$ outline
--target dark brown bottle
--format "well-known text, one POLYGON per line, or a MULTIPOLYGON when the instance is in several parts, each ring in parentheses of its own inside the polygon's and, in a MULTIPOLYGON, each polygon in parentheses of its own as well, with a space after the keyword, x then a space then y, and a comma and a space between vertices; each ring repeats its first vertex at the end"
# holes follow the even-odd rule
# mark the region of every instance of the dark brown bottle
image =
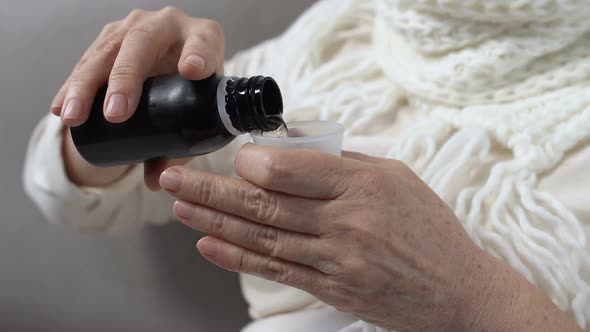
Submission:
POLYGON ((222 148, 238 136, 255 130, 270 131, 278 129, 283 123, 282 117, 283 105, 280 89, 272 78, 260 76, 249 78, 238 78, 215 75, 200 81, 190 81, 177 74, 148 79, 144 84, 142 96, 137 110, 128 121, 118 124, 108 123, 103 114, 103 107, 106 91, 106 85, 97 93, 88 121, 81 126, 71 128, 72 139, 80 155, 90 163, 97 166, 108 166, 137 163, 159 158, 176 158, 196 156, 210 153, 222 148))

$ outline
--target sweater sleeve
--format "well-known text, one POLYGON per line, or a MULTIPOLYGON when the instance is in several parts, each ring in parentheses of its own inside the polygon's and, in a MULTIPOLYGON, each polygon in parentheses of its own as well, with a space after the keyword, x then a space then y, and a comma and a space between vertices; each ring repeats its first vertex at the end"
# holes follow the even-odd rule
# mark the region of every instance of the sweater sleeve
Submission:
POLYGON ((106 187, 80 187, 70 181, 66 173, 62 153, 62 147, 64 127, 59 118, 48 114, 36 127, 30 140, 26 157, 23 178, 25 190, 44 215, 50 222, 77 229, 78 231, 91 233, 104 232, 118 232, 138 227, 146 223, 163 223, 171 218, 171 199, 162 193, 152 193, 143 184, 143 171, 142 166, 135 166, 120 180, 106 187))
MULTIPOLYGON (((152 192, 146 188, 143 182, 143 165, 136 166, 120 180, 106 187, 80 187, 70 181, 66 173, 62 153, 62 147, 64 127, 58 117, 46 115, 35 129, 28 145, 23 176, 25 190, 49 222, 75 229, 80 232, 99 233, 115 233, 138 228, 146 224, 163 224, 173 218, 172 210, 173 198, 162 192, 152 192)), ((232 176, 234 157, 240 147, 250 138, 240 137, 226 147, 214 153, 194 159, 186 166, 218 174, 232 176)), ((242 52, 226 63, 226 73, 237 76, 246 76, 262 73, 265 62, 262 57, 271 42, 265 42, 249 50, 242 52)))
MULTIPOLYGON (((143 183, 143 165, 134 166, 122 179, 106 187, 80 187, 70 181, 66 173, 62 153, 62 146, 64 127, 58 117, 47 115, 36 127, 30 140, 26 157, 23 178, 25 190, 43 214, 50 222, 68 227, 84 233, 116 233, 136 229, 146 224, 163 224, 173 219, 172 208, 174 199, 164 192, 151 192, 143 183)), ((223 175, 233 175, 233 157, 247 138, 241 137, 216 153, 194 159, 186 166, 223 175)))

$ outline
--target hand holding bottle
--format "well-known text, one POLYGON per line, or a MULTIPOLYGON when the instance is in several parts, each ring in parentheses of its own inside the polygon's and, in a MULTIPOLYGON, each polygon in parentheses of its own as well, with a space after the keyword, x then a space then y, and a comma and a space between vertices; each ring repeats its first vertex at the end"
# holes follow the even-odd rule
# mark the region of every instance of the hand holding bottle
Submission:
MULTIPOLYGON (((222 72, 225 46, 223 29, 218 23, 210 20, 189 17, 176 8, 168 7, 156 12, 150 12, 135 10, 123 20, 107 24, 94 42, 84 54, 52 102, 51 112, 60 117, 66 126, 79 126, 87 120, 97 91, 105 84, 109 83, 104 105, 105 118, 114 123, 124 122, 132 116, 140 100, 143 83, 148 77, 170 73, 179 72, 188 79, 195 80, 207 78, 215 72, 222 72)), ((94 186, 107 185, 123 175, 129 167, 96 168, 86 162, 77 152, 68 133, 64 140, 64 159, 67 172, 71 179, 78 184, 94 186)), ((146 184, 152 189, 158 189, 158 178, 162 170, 173 164, 183 164, 186 160, 146 163, 146 184)))

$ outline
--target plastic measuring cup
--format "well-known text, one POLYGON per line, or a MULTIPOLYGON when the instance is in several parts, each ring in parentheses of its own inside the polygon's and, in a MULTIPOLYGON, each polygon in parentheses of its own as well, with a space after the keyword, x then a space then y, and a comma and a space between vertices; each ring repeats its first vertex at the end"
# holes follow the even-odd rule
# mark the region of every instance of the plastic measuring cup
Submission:
POLYGON ((261 134, 259 133, 251 133, 254 144, 265 146, 273 146, 294 149, 309 149, 323 151, 337 156, 341 156, 343 138, 345 129, 343 125, 335 122, 325 121, 302 121, 287 123, 290 137, 274 137, 268 133, 261 134))

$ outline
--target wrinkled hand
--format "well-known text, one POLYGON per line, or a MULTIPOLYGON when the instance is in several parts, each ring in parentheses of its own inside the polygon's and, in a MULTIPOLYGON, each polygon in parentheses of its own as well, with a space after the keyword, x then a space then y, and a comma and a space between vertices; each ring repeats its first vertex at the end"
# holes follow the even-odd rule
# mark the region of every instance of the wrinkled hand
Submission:
MULTIPOLYGON (((124 122, 132 116, 139 103, 144 82, 148 77, 178 72, 188 79, 197 80, 207 78, 215 72, 223 72, 225 42, 223 28, 215 21, 190 17, 175 7, 167 7, 159 11, 153 12, 134 10, 124 20, 107 24, 94 42, 84 54, 52 102, 51 112, 60 117, 66 126, 78 126, 84 123, 88 118, 94 98, 99 88, 109 82, 104 105, 105 118, 114 123, 124 122)), ((162 161, 146 164, 146 182, 150 188, 156 189, 161 172, 170 164, 182 164, 187 160, 178 160, 171 163, 162 161)))
POLYGON ((240 150, 235 162, 235 171, 244 180, 217 176, 179 167, 168 169, 160 179, 161 186, 180 200, 174 206, 175 215, 188 226, 211 235, 202 239, 197 247, 208 260, 224 268, 257 276, 302 289, 342 311, 352 312, 364 320, 385 328, 416 330, 428 329, 441 330, 456 324, 457 313, 468 314, 470 304, 464 292, 479 278, 474 272, 481 268, 483 253, 471 241, 450 209, 410 169, 400 162, 350 153, 341 158, 314 151, 288 150, 249 145, 240 150))

